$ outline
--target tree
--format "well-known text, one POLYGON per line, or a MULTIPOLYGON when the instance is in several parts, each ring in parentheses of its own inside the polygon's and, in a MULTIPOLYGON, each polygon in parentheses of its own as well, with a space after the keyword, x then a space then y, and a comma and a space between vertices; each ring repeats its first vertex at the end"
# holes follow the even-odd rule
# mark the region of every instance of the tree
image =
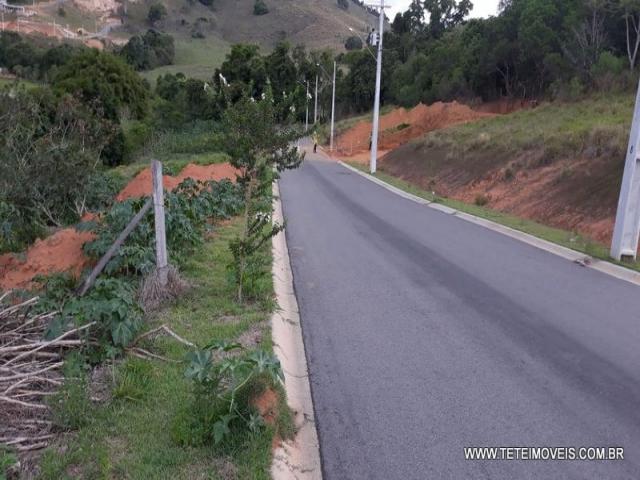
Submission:
POLYGON ((632 72, 635 68, 637 61, 640 44, 640 0, 622 0, 621 4, 624 14, 626 38, 627 55, 629 63, 629 67, 632 72))
POLYGON ((357 36, 350 36, 345 43, 345 48, 348 50, 361 50, 363 46, 362 40, 357 36))
POLYGON ((445 30, 452 28, 462 23, 473 7, 471 0, 424 0, 424 10, 429 12, 429 32, 433 37, 438 38, 443 34, 445 30))
POLYGON ((238 183, 242 187, 245 201, 244 208, 242 233, 231 242, 230 247, 234 259, 232 267, 236 283, 238 301, 242 302, 247 294, 246 290, 259 277, 268 273, 266 266, 258 264, 259 256, 255 255, 270 238, 282 230, 284 226, 271 223, 272 199, 271 192, 274 170, 281 171, 298 167, 304 158, 293 143, 303 134, 291 128, 285 128, 277 124, 277 114, 270 89, 267 89, 264 98, 256 101, 252 97, 245 95, 225 113, 223 121, 225 151, 229 154, 231 164, 239 170, 238 183))
POLYGON ((0 197, 0 210, 12 213, 2 220, 3 230, 0 234, 0 248, 32 241, 39 231, 50 225, 58 226, 78 221, 87 206, 87 199, 92 193, 91 176, 95 173, 100 162, 100 152, 112 137, 114 130, 111 123, 102 119, 76 99, 69 95, 57 98, 47 89, 37 89, 33 91, 20 90, 0 92, 0 197))
POLYGON ((127 110, 134 118, 141 118, 146 115, 148 107, 149 93, 145 82, 124 61, 109 53, 104 53, 94 49, 88 49, 71 58, 68 62, 59 69, 53 83, 54 91, 76 95, 89 105, 95 105, 100 108, 106 118, 117 122, 121 113, 127 110))
POLYGON ((132 36, 119 53, 127 63, 137 70, 147 70, 155 68, 159 66, 169 65, 173 63, 175 55, 174 39, 171 35, 160 32, 156 30, 150 29, 143 35, 132 36))
POLYGON ((269 13, 269 10, 264 0, 256 0, 254 5, 253 12, 254 15, 259 16, 264 15, 269 13))
POLYGON ((157 22, 160 21, 166 17, 167 13, 166 7, 160 3, 153 3, 149 8, 147 18, 150 24, 153 25, 157 22))

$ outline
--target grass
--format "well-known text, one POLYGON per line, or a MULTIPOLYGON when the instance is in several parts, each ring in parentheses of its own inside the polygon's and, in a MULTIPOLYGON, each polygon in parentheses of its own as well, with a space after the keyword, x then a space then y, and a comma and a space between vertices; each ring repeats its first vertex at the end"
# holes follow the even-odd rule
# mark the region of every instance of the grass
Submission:
MULTIPOLYGON (((84 426, 63 439, 64 446, 51 447, 43 457, 41 479, 83 478, 88 479, 191 479, 201 478, 224 479, 268 479, 273 438, 276 432, 285 437, 292 432, 292 422, 284 403, 284 396, 280 391, 280 402, 283 413, 275 427, 268 427, 260 433, 234 439, 234 448, 221 450, 212 446, 184 447, 175 442, 171 432, 182 410, 191 398, 191 383, 184 376, 185 363, 150 361, 129 357, 108 372, 107 382, 114 399, 105 405, 93 407, 84 420, 84 426)), ((229 284, 226 266, 231 258, 227 243, 240 231, 240 222, 236 220, 218 229, 192 256, 181 271, 194 287, 182 298, 151 321, 148 328, 165 323, 182 337, 201 345, 213 340, 234 339, 249 329, 264 325, 273 309, 271 277, 265 278, 260 285, 262 301, 240 306, 234 300, 235 289, 229 284)), ((188 348, 169 337, 157 337, 147 348, 174 361, 182 361, 188 348)), ((272 349, 268 333, 263 343, 263 348, 272 349)))
POLYGON ((37 83, 26 80, 20 79, 4 78, 0 77, 0 88, 8 86, 10 87, 15 86, 24 86, 27 90, 32 89, 38 87, 37 83))
MULTIPOLYGON (((491 221, 588 255, 594 258, 608 261, 640 272, 640 261, 632 262, 618 262, 610 258, 608 248, 605 246, 577 233, 547 226, 534 221, 496 211, 480 205, 474 205, 448 198, 444 198, 401 179, 383 172, 378 171, 373 176, 393 186, 419 197, 435 203, 439 203, 471 215, 491 221)), ((347 162, 353 167, 368 174, 367 166, 351 162, 347 162)))
POLYGON ((174 74, 181 72, 187 76, 207 81, 210 81, 214 75, 215 71, 223 62, 227 53, 230 51, 230 45, 223 40, 213 35, 203 39, 183 38, 177 37, 175 40, 175 61, 173 65, 163 66, 140 74, 154 86, 158 77, 168 73, 174 74))
POLYGON ((480 149, 508 153, 517 153, 531 149, 543 147, 548 161, 585 152, 589 148, 607 148, 608 152, 624 157, 634 105, 633 94, 619 93, 597 95, 581 101, 566 103, 562 102, 546 103, 536 108, 524 110, 507 115, 503 115, 428 133, 423 137, 412 141, 412 143, 432 147, 445 147, 457 153, 466 153, 480 149))

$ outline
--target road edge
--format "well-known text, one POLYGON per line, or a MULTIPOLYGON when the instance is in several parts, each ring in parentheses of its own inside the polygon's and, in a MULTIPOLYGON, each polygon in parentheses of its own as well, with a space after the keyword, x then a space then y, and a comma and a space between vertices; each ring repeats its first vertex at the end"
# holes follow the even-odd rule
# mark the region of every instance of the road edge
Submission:
MULTIPOLYGON (((282 231, 272 238, 273 263, 272 271, 277 307, 271 318, 271 327, 275 354, 279 358, 285 377, 284 385, 288 404, 294 414, 296 437, 292 440, 284 441, 275 449, 271 469, 271 475, 274 480, 322 480, 322 474, 318 436, 316 428, 314 411, 297 299, 295 294, 289 254, 285 233, 282 231)), ((279 192, 279 186, 276 181, 273 186, 274 195, 273 222, 280 224, 285 223, 279 192)))
POLYGON ((406 199, 475 224, 517 240, 585 267, 592 269, 624 281, 640 286, 640 273, 606 261, 593 258, 585 254, 517 230, 492 221, 475 216, 438 203, 430 201, 407 192, 367 173, 361 171, 338 159, 339 164, 351 171, 384 188, 406 199))

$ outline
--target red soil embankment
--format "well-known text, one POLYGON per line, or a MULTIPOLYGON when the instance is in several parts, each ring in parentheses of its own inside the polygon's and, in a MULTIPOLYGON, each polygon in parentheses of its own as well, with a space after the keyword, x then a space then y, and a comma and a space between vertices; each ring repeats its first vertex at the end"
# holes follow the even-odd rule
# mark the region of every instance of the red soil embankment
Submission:
MULTIPOLYGON (((33 287, 33 281, 36 276, 70 272, 74 276, 78 277, 89 262, 83 251, 83 244, 94 239, 93 232, 80 232, 73 227, 62 229, 44 239, 36 241, 26 252, 24 256, 11 254, 0 255, 0 290, 19 289, 28 289, 33 287)), ((164 187, 170 191, 187 178, 203 181, 218 180, 225 178, 235 181, 236 170, 228 163, 203 166, 192 164, 187 165, 177 177, 164 176, 164 187)), ((152 188, 151 171, 147 168, 135 177, 115 198, 120 201, 130 198, 150 195, 152 188)), ((83 217, 84 221, 94 219, 95 215, 90 214, 83 217)))
POLYGON ((77 277, 88 263, 88 259, 84 254, 82 248, 85 243, 94 239, 94 234, 90 232, 79 232, 73 228, 67 228, 58 231, 45 239, 37 240, 33 246, 28 249, 24 261, 10 253, 0 256, 0 289, 5 290, 17 288, 31 288, 33 279, 37 276, 68 272, 77 277))
MULTIPOLYGON (((178 176, 174 177, 166 175, 163 178, 163 185, 166 190, 173 190, 186 179, 189 178, 200 181, 219 181, 223 179, 235 180, 238 171, 228 163, 222 163, 220 164, 202 165, 190 164, 185 167, 178 176)), ((152 181, 150 168, 145 168, 117 195, 116 200, 121 201, 131 198, 136 198, 150 195, 152 190, 152 181)))
MULTIPOLYGON (((451 126, 493 116, 494 114, 475 111, 469 107, 454 101, 449 103, 438 102, 428 106, 421 104, 410 110, 402 108, 395 109, 380 117, 380 135, 378 149, 383 150, 391 150, 413 138, 418 137, 427 132, 451 126)), ((353 156, 368 151, 370 142, 372 126, 370 122, 363 121, 339 135, 336 140, 336 147, 339 154, 345 156, 353 156)))

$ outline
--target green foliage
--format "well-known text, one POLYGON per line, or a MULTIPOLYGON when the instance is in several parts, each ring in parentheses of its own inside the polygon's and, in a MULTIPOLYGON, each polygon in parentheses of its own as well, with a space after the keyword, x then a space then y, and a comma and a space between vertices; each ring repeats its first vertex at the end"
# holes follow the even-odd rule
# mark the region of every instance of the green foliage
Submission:
POLYGON ((154 24, 159 21, 165 18, 167 14, 167 9, 163 4, 159 3, 155 3, 150 6, 148 11, 147 18, 150 24, 154 24))
POLYGON ((98 171, 100 153, 110 138, 112 127, 109 122, 101 121, 70 95, 57 99, 47 90, 19 90, 14 92, 0 91, 0 126, 0 235, 0 247, 4 250, 15 249, 31 241, 48 226, 75 223, 87 208, 105 205, 105 197, 112 193, 105 180, 98 171))
POLYGON ((239 302, 243 302, 243 291, 247 282, 253 283, 256 279, 252 273, 259 275, 264 273, 251 267, 256 264, 252 259, 264 244, 282 229, 281 225, 271 223, 271 185, 273 178, 273 170, 281 171, 298 167, 303 159, 293 142, 303 134, 293 129, 276 124, 276 111, 269 89, 263 100, 257 101, 245 96, 224 114, 225 149, 231 158, 231 164, 243 173, 238 179, 244 194, 243 233, 229 245, 235 260, 230 267, 234 273, 239 302))
MULTIPOLYGON (((196 182, 188 178, 173 191, 165 193, 165 221, 168 249, 173 260, 178 261, 194 247, 200 244, 209 218, 225 219, 237 213, 243 204, 238 186, 226 180, 219 182, 196 182)), ((155 264, 153 214, 149 212, 106 266, 105 270, 106 274, 137 275, 149 273, 155 264)), ((109 248, 134 215, 140 210, 146 199, 136 199, 116 203, 97 224, 88 225, 97 235, 97 239, 84 245, 85 251, 93 258, 100 258, 109 248)))
POLYGON ((241 356, 232 356, 228 353, 242 348, 239 344, 215 341, 209 344, 202 350, 193 351, 188 354, 186 360, 188 364, 184 375, 194 382, 194 401, 189 410, 190 422, 185 422, 180 417, 174 425, 174 439, 180 443, 191 445, 196 445, 209 443, 220 444, 234 431, 258 432, 264 425, 264 421, 250 405, 251 392, 255 391, 256 382, 277 386, 284 378, 279 361, 274 355, 261 350, 256 350, 241 356), (223 360, 215 361, 215 356, 223 356, 223 360))
POLYGON ((264 0, 256 0, 254 5, 253 12, 254 15, 259 16, 264 15, 269 13, 269 10, 264 0))
POLYGON ((346 40, 345 44, 345 48, 350 51, 353 50, 361 50, 363 46, 363 43, 359 36, 351 36, 346 40))
POLYGON ((56 338, 70 327, 96 322, 95 326, 91 330, 93 335, 97 337, 101 345, 105 347, 112 345, 121 348, 126 347, 135 337, 142 325, 142 312, 138 306, 137 301, 136 291, 132 284, 124 280, 115 278, 99 278, 89 292, 84 297, 71 297, 65 304, 59 315, 51 323, 46 333, 46 339, 56 338))
POLYGON ((81 355, 76 354, 72 354, 66 359, 64 367, 65 382, 55 395, 50 398, 49 403, 51 410, 54 424, 61 430, 76 430, 86 425, 90 419, 92 408, 91 402, 88 397, 87 384, 87 375, 86 364, 81 355))
POLYGON ((136 358, 128 358, 117 370, 115 374, 115 385, 112 392, 114 399, 130 401, 139 401, 145 399, 148 393, 152 379, 152 365, 147 361, 136 358))
POLYGON ((110 54, 91 49, 78 54, 73 57, 59 69, 53 84, 54 90, 61 93, 68 93, 76 95, 89 105, 94 105, 104 113, 104 117, 113 121, 118 121, 121 114, 128 112, 134 118, 142 118, 146 115, 148 108, 149 93, 147 87, 141 78, 122 60, 110 54))
POLYGON ((18 458, 13 452, 2 446, 0 446, 0 480, 8 480, 9 476, 8 475, 12 467, 18 463, 18 458))
POLYGON ((151 29, 143 35, 136 35, 130 38, 126 45, 121 49, 120 54, 125 60, 130 65, 136 70, 150 70, 161 66, 173 64, 175 56, 175 48, 173 36, 151 29))

